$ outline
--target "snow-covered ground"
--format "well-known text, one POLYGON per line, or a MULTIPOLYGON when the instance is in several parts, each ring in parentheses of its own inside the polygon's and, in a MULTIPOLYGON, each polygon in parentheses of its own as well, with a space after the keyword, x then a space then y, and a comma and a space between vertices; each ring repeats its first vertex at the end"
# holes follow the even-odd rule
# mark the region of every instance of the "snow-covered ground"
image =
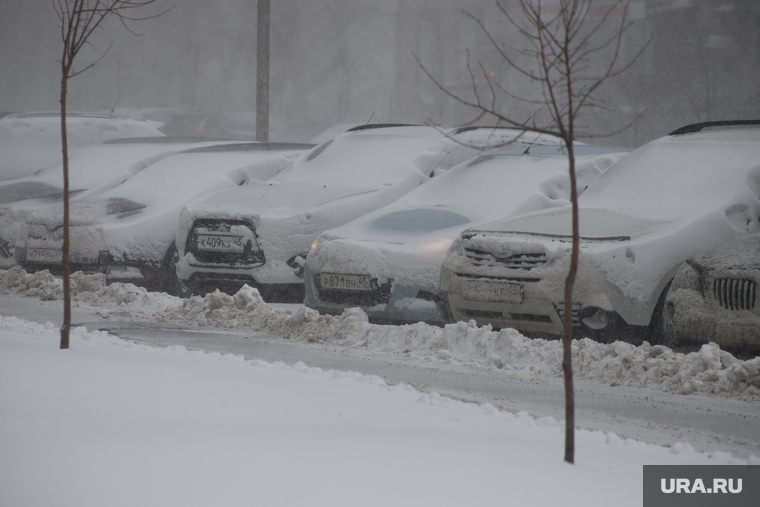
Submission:
MULTIPOLYGON (((545 505, 641 505, 643 464, 760 464, 757 455, 739 458, 725 452, 698 453, 686 442, 674 442, 667 447, 621 438, 614 432, 577 430, 575 466, 563 463, 563 422, 556 419, 501 411, 488 404, 465 403, 403 385, 390 386, 379 377, 248 359, 241 356, 191 351, 182 347, 157 348, 126 341, 103 332, 74 329, 70 351, 58 350, 59 330, 52 324, 42 324, 0 316, 0 505, 62 506, 139 505, 545 505)), ((339 317, 321 316, 304 307, 277 308, 263 302, 256 291, 245 288, 235 296, 216 294, 184 300, 122 284, 104 285, 102 275, 74 275, 75 310, 113 320, 125 319, 266 331, 296 341, 329 343, 349 349, 411 354, 421 358, 452 359, 545 376, 558 376, 560 354, 558 342, 528 339, 513 331, 496 332, 464 323, 438 328, 427 326, 374 326, 361 311, 350 311, 339 317)), ((585 339, 574 343, 576 376, 663 392, 707 394, 754 404, 760 402, 760 358, 740 360, 712 345, 686 355, 661 347, 600 344, 585 339)), ((0 272, 0 292, 47 300, 61 299, 60 281, 45 273, 28 274, 15 268, 0 272)))
MULTIPOLYGON (((75 272, 72 283, 73 298, 80 307, 90 307, 102 317, 264 331, 294 340, 327 343, 382 352, 414 353, 420 356, 471 361, 500 368, 531 371, 536 374, 561 375, 561 343, 556 340, 530 339, 511 329, 496 331, 461 321, 442 328, 421 323, 403 326, 369 324, 365 313, 357 308, 349 309, 340 316, 322 315, 313 310, 299 306, 294 309, 277 308, 264 302, 256 290, 246 286, 233 296, 219 292, 183 299, 145 290, 130 284, 115 283, 105 286, 104 275, 84 275, 75 272)), ((699 351, 686 354, 676 352, 664 346, 633 345, 620 341, 607 344, 585 339, 573 341, 573 366, 576 377, 624 385, 644 387, 680 394, 713 394, 746 401, 760 402, 760 357, 742 360, 712 344, 704 345, 699 351)), ((0 291, 51 300, 62 298, 61 282, 46 271, 28 274, 18 266, 6 271, 0 270, 0 291)))

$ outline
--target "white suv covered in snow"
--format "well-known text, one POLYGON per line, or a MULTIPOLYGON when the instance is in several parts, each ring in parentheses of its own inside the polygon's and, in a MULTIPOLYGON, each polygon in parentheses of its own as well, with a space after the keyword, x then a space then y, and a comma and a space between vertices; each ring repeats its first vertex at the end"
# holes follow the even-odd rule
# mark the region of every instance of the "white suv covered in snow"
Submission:
MULTIPOLYGON (((578 200, 580 211, 580 259, 578 276, 573 295, 572 321, 579 333, 604 339, 616 339, 616 332, 631 332, 640 339, 651 324, 657 336, 667 287, 684 261, 693 255, 732 238, 760 232, 760 121, 702 124, 683 128, 634 150, 587 188, 578 200)), ((562 335, 564 281, 568 272, 571 249, 571 208, 567 206, 508 218, 465 231, 451 247, 441 269, 441 310, 449 320, 470 320, 500 328, 511 327, 527 333, 562 335)))

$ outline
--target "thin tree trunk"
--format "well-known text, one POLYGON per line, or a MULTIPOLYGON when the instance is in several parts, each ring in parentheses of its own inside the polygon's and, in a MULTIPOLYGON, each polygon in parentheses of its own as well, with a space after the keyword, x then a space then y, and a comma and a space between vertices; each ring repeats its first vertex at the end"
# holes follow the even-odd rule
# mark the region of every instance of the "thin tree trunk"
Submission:
POLYGON ((63 49, 61 61, 61 87, 60 91, 62 156, 63 172, 63 223, 62 272, 64 299, 64 316, 61 328, 61 336, 60 349, 68 349, 71 325, 71 302, 69 254, 70 250, 69 217, 69 164, 66 122, 67 102, 67 87, 69 79, 78 75, 97 64, 105 53, 97 60, 78 71, 73 72, 73 62, 80 50, 88 41, 91 34, 100 27, 105 18, 112 15, 116 17, 126 26, 126 22, 158 17, 164 13, 142 17, 131 16, 127 12, 152 4, 156 0, 54 0, 53 5, 61 23, 63 49))
POLYGON ((562 365, 565 388, 565 453, 564 460, 569 463, 574 463, 574 396, 572 362, 572 293, 577 274, 579 253, 579 216, 577 200, 577 186, 575 170, 574 149, 571 137, 567 143, 571 189, 572 213, 572 251, 570 267, 565 285, 564 296, 564 334, 562 339, 563 351, 563 360, 562 365))

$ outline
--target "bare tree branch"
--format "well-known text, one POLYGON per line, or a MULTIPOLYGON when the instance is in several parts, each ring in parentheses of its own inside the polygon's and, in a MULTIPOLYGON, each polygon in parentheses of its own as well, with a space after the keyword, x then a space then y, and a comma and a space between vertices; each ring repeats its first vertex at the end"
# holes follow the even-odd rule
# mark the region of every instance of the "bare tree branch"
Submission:
POLYGON ((474 99, 452 92, 432 75, 415 56, 422 70, 444 94, 484 115, 491 115, 505 124, 540 133, 550 133, 560 137, 567 149, 571 192, 572 220, 572 244, 570 268, 565 281, 564 300, 563 371, 566 401, 565 446, 565 461, 574 463, 574 403, 572 369, 572 293, 578 270, 579 244, 578 192, 575 171, 574 141, 579 116, 584 109, 597 106, 594 97, 603 84, 627 71, 645 50, 648 42, 628 61, 621 63, 624 36, 632 26, 626 17, 630 0, 621 0, 604 8, 598 17, 591 16, 593 0, 554 0, 550 7, 557 7, 557 12, 550 12, 542 0, 516 0, 508 5, 515 6, 518 16, 513 15, 505 4, 496 0, 496 8, 504 17, 506 26, 514 29, 521 43, 520 47, 506 49, 481 19, 465 11, 465 15, 477 24, 505 66, 531 82, 539 85, 541 98, 524 97, 507 85, 494 81, 481 63, 484 86, 480 86, 471 66, 468 53, 467 68, 474 99), (522 124, 502 103, 505 98, 537 106, 538 110, 532 116, 532 125, 522 124), (551 119, 544 128, 537 125, 537 112, 546 111, 551 119), (620 23, 612 19, 620 12, 620 23))

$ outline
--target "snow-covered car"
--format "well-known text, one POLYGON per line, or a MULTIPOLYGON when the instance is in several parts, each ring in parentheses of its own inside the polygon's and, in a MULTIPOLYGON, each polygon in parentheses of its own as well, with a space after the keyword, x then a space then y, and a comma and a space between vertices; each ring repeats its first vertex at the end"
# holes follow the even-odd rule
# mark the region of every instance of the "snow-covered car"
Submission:
MULTIPOLYGON (((516 142, 460 164, 389 205, 320 235, 307 257, 304 276, 306 305, 323 313, 341 314, 348 307, 360 306, 373 321, 442 323, 435 301, 439 291, 440 266, 451 243, 465 229, 512 214, 569 204, 569 181, 567 155, 559 138, 515 131, 516 142)), ((601 148, 579 143, 576 147, 578 183, 582 190, 630 150, 601 148)))
MULTIPOLYGON (((206 146, 183 151, 161 159, 114 188, 98 194, 92 198, 72 201, 70 215, 70 260, 72 270, 106 273, 108 282, 124 281, 177 293, 174 263, 176 259, 174 241, 179 213, 187 200, 204 194, 266 180, 289 167, 294 159, 312 145, 285 143, 237 143, 206 146)), ((15 250, 17 264, 28 270, 60 270, 63 227, 61 206, 44 207, 30 214, 26 221, 26 235, 15 250)))
POLYGON ((663 342, 669 346, 702 344, 716 342, 723 348, 757 350, 760 346, 760 290, 760 233, 740 237, 721 245, 711 248, 688 259, 680 268, 671 284, 666 297, 662 316, 663 342))
MULTIPOLYGON (((71 154, 69 158, 69 196, 72 201, 87 199, 115 187, 161 159, 181 151, 200 147, 236 143, 241 141, 206 140, 186 138, 146 137, 118 139, 84 147, 71 154)), ((7 268, 15 264, 14 246, 25 233, 24 220, 29 213, 52 203, 63 203, 63 169, 60 160, 56 164, 25 177, 0 183, 0 268, 7 268)), ((62 157, 58 146, 58 159, 62 157)))
MULTIPOLYGON (((61 160, 61 125, 59 112, 10 113, 0 119, 0 182, 23 177, 55 164, 61 160)), ((154 137, 163 137, 165 134, 159 130, 161 123, 135 119, 122 115, 103 113, 86 113, 68 112, 67 117, 67 134, 68 146, 71 153, 85 146, 119 138, 154 137)))
POLYGON ((367 125, 350 129, 300 157, 289 171, 268 182, 232 190, 189 202, 180 218, 176 241, 180 254, 177 272, 179 278, 192 292, 203 293, 215 289, 235 291, 245 284, 258 288, 265 297, 303 301, 303 266, 312 243, 319 234, 390 203, 461 161, 472 158, 483 150, 509 142, 514 135, 512 130, 496 128, 438 128, 423 126, 367 125))
MULTIPOLYGON (((573 293, 572 320, 576 333, 600 339, 620 338, 661 340, 652 319, 680 265, 692 255, 733 238, 760 231, 760 125, 722 122, 691 125, 648 143, 630 153, 586 189, 579 198, 580 252, 578 276, 573 293)), ((529 334, 562 335, 564 308, 564 287, 571 255, 571 208, 567 206, 503 219, 463 232, 451 246, 441 269, 440 309, 448 321, 473 319, 480 325, 515 328, 529 334)))

